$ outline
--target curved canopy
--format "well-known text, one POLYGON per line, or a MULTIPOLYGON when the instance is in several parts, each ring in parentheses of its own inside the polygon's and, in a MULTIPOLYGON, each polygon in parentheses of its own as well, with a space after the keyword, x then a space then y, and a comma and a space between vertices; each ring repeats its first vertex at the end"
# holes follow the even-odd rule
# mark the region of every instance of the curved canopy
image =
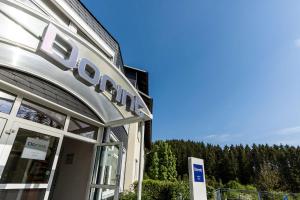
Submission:
POLYGON ((82 38, 43 15, 32 12, 30 8, 24 9, 16 9, 17 4, 7 5, 0 2, 0 7, 4 15, 0 15, 0 22, 2 26, 0 32, 0 39, 5 40, 5 43, 0 43, 0 52, 6 52, 0 55, 0 63, 9 67, 35 75, 63 88, 71 93, 88 105, 103 121, 107 125, 117 125, 151 119, 152 115, 143 101, 138 92, 120 70, 97 49, 82 38), (90 80, 104 79, 105 76, 107 84, 104 91, 99 91, 99 82, 91 84, 90 80), (54 34, 52 42, 46 36, 49 32, 49 28, 52 28, 52 34, 54 34), (49 56, 48 51, 43 51, 43 45, 47 45, 51 47, 49 56), (74 69, 68 68, 68 62, 75 62, 74 69), (18 37, 12 37, 14 32, 18 32, 18 37), (61 55, 62 63, 57 59, 61 55), (80 68, 82 70, 80 75, 80 68))

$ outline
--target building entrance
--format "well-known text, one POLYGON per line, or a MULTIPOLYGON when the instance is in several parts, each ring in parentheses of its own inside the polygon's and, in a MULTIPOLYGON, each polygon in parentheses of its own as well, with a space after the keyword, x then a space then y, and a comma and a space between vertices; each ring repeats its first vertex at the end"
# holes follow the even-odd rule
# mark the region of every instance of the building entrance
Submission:
POLYGON ((60 155, 53 180, 49 200, 64 200, 68 199, 77 200, 81 200, 86 199, 88 192, 88 187, 91 169, 92 160, 93 156, 94 144, 85 142, 67 137, 64 137, 62 144, 60 155))

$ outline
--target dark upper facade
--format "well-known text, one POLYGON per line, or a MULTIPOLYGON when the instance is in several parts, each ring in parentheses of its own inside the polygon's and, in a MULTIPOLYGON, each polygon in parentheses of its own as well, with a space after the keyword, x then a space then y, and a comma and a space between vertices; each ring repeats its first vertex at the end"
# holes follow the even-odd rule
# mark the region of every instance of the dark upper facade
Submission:
POLYGON ((148 72, 137 68, 125 65, 123 68, 125 76, 129 79, 132 84, 138 91, 141 96, 151 112, 152 112, 152 108, 153 100, 149 95, 149 76, 148 72))
MULTIPOLYGON (((125 75, 135 87, 136 88, 151 112, 153 112, 153 101, 152 97, 149 96, 149 76, 148 72, 134 67, 124 65, 123 68, 125 75)), ((150 121, 146 121, 145 124, 145 146, 148 148, 152 147, 151 146, 152 132, 152 120, 150 121)))

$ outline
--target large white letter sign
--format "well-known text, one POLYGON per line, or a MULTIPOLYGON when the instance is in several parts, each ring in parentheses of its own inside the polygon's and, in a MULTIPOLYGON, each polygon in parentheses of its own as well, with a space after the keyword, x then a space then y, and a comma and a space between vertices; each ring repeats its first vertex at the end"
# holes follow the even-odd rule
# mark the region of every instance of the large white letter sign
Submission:
POLYGON ((205 177, 204 164, 203 160, 201 159, 190 157, 188 158, 189 170, 189 180, 190 190, 191 200, 207 200, 206 185, 205 177))
POLYGON ((91 61, 86 58, 82 58, 78 59, 79 51, 78 53, 78 48, 75 43, 60 31, 55 26, 50 23, 46 29, 43 36, 42 42, 39 47, 41 52, 46 58, 50 59, 56 63, 59 67, 66 71, 72 71, 75 77, 81 82, 88 86, 93 86, 97 92, 102 92, 107 91, 111 93, 112 97, 111 101, 116 102, 122 106, 126 106, 126 110, 131 111, 132 113, 141 117, 144 115, 141 109, 145 108, 143 102, 138 96, 133 95, 119 85, 109 76, 104 74, 100 74, 100 68, 98 67, 91 61))
POLYGON ((51 58, 57 63, 58 63, 61 68, 65 70, 77 68, 76 64, 77 62, 78 53, 78 49, 76 45, 74 44, 72 40, 63 37, 62 35, 63 35, 55 26, 50 23, 47 28, 45 32, 43 37, 43 41, 41 44, 40 48, 41 52, 42 52, 51 58))

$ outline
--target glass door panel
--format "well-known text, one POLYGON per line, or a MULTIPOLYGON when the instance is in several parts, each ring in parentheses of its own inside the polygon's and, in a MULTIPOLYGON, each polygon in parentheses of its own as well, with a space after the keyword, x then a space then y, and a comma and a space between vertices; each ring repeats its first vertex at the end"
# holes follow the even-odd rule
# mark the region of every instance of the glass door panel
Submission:
POLYGON ((42 183, 47 184, 50 176, 52 166, 58 146, 59 138, 43 134, 30 130, 19 128, 18 132, 13 144, 12 148, 5 166, 0 180, 0 184, 15 183, 42 183))
POLYGON ((122 157, 122 143, 109 143, 107 144, 103 144, 96 147, 96 154, 93 173, 92 182, 90 190, 90 195, 89 199, 92 200, 114 199, 118 199, 119 188, 122 157))
POLYGON ((8 200, 12 199, 29 200, 35 200, 44 199, 44 195, 47 194, 46 189, 50 187, 56 164, 58 155, 60 149, 62 137, 60 134, 33 126, 31 124, 15 122, 11 129, 6 128, 5 134, 8 134, 8 139, 5 145, 6 147, 0 159, 4 165, 0 169, 0 199, 8 200))

